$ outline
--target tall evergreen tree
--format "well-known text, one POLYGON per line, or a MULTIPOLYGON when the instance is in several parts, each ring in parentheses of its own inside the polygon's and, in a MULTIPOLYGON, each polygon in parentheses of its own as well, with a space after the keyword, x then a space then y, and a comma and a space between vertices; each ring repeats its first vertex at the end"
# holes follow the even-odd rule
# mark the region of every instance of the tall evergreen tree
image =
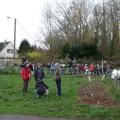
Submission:
POLYGON ((29 43, 27 39, 25 39, 21 41, 20 46, 18 52, 20 54, 24 55, 30 51, 31 51, 30 43, 29 43))

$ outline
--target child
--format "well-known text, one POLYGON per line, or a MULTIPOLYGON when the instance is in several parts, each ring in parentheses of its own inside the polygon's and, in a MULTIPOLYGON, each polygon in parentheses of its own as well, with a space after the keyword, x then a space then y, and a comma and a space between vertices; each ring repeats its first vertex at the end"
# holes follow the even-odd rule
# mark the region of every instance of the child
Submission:
POLYGON ((36 94, 37 98, 41 97, 45 97, 43 96, 48 95, 48 87, 42 80, 38 80, 40 81, 37 81, 36 86, 36 94))

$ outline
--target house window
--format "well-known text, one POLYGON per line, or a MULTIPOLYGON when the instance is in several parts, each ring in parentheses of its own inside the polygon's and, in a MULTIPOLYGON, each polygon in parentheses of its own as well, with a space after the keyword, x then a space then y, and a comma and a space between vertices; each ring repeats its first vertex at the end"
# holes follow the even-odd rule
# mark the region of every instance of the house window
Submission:
POLYGON ((7 53, 13 53, 13 49, 7 49, 7 53))

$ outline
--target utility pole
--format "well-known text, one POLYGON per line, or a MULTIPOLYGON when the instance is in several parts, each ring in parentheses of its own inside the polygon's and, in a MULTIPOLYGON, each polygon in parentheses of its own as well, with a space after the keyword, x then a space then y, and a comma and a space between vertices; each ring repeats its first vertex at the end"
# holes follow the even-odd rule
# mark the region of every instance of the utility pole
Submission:
POLYGON ((14 20, 14 51, 13 58, 15 58, 16 50, 16 17, 14 20))
POLYGON ((13 58, 15 58, 16 50, 16 22, 17 22, 16 18, 6 17, 9 19, 14 19, 14 47, 13 54, 13 58))

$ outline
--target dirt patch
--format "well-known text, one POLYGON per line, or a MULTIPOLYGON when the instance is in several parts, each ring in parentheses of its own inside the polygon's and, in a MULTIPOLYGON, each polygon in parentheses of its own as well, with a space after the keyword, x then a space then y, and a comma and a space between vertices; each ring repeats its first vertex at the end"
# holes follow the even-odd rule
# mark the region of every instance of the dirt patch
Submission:
POLYGON ((80 102, 86 103, 92 105, 98 105, 111 107, 115 107, 119 105, 117 101, 116 101, 111 97, 110 96, 106 89, 105 88, 103 84, 98 81, 93 81, 91 82, 90 82, 88 86, 81 87, 79 90, 79 98, 80 102))

